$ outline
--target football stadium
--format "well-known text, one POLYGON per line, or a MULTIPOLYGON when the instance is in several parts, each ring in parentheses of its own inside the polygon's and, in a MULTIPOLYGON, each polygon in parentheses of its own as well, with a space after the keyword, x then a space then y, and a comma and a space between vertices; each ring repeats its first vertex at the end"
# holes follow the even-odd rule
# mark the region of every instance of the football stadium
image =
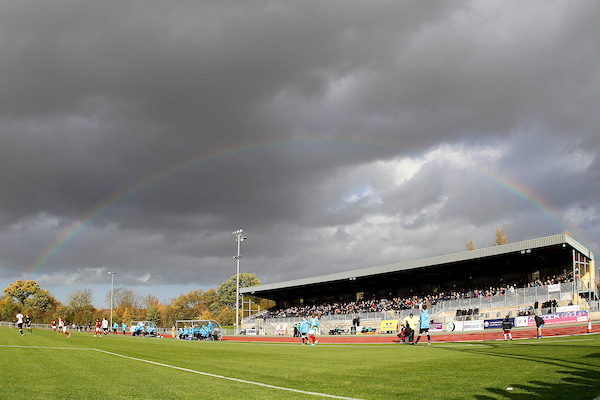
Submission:
POLYGON ((390 332, 399 330, 403 319, 418 312, 421 304, 427 303, 432 333, 482 331, 500 327, 502 320, 508 315, 515 327, 532 326, 531 315, 535 312, 547 321, 545 325, 559 325, 586 322, 590 319, 598 319, 597 270, 592 252, 565 233, 552 236, 414 261, 241 289, 242 296, 254 296, 275 301, 278 305, 276 309, 259 312, 243 320, 243 326, 247 333, 255 335, 289 334, 303 317, 315 313, 320 316, 321 333, 341 334, 390 332))
POLYGON ((15 324, 0 326, 0 350, 6 361, 2 363, 2 397, 14 399, 48 398, 175 399, 269 398, 396 399, 405 398, 484 399, 595 399, 600 397, 600 333, 596 266, 593 253, 569 236, 562 234, 526 241, 409 262, 240 289, 248 308, 242 314, 241 331, 235 335, 209 320, 177 320, 178 326, 203 326, 197 331, 173 341, 174 334, 157 332, 148 321, 132 321, 129 334, 93 335, 89 332, 72 330, 69 335, 56 334, 50 329, 34 329, 31 334, 22 335, 15 324), (277 305, 267 310, 252 309, 253 299, 270 299, 277 305), (200 333, 210 324, 210 333, 200 333), (308 332, 302 328, 311 320, 308 332))

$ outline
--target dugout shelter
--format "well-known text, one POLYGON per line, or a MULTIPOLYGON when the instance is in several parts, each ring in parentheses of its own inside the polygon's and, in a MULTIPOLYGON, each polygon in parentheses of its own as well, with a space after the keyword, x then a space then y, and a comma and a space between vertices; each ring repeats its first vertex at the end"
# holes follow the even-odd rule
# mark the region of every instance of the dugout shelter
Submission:
POLYGON ((179 328, 190 327, 196 326, 200 328, 203 324, 207 326, 212 323, 213 328, 207 339, 210 340, 221 340, 223 331, 221 325, 217 321, 208 319, 198 319, 194 320, 177 320, 175 325, 176 331, 179 331, 179 328))
POLYGON ((428 293, 440 290, 466 289, 522 280, 526 282, 542 277, 555 275, 574 276, 574 303, 578 304, 580 299, 598 300, 597 282, 598 272, 596 268, 593 253, 566 233, 557 235, 418 260, 300 279, 239 289, 241 294, 263 298, 275 301, 278 307, 301 304, 320 303, 328 301, 347 300, 352 301, 362 298, 397 296, 404 296, 417 291, 428 293))
POLYGON ((147 336, 154 337, 158 337, 158 331, 157 327, 155 323, 151 321, 130 321, 130 331, 132 335, 137 335, 146 337, 147 336))

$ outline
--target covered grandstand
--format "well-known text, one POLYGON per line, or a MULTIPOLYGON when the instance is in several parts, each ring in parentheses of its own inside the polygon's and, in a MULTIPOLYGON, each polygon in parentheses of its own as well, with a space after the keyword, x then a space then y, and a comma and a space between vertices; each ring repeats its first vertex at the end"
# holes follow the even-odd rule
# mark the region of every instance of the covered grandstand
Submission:
POLYGON ((280 307, 296 304, 307 304, 341 300, 355 301, 362 298, 404 296, 414 292, 431 293, 439 290, 468 289, 499 283, 519 281, 528 282, 544 276, 561 275, 573 277, 573 302, 578 305, 581 298, 590 301, 598 301, 597 272, 593 253, 566 233, 557 235, 453 254, 400 263, 258 286, 240 289, 240 294, 273 300, 280 307))

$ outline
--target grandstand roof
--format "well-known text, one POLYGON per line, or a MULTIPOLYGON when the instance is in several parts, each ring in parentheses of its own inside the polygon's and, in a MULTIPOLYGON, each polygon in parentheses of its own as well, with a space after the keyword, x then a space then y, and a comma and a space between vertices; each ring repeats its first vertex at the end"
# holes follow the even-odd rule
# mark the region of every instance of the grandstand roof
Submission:
POLYGON ((411 290, 431 290, 436 287, 445 288, 479 286, 494 282, 517 280, 521 278, 530 278, 534 272, 541 271, 545 274, 571 272, 573 267, 573 249, 589 259, 594 259, 593 253, 568 235, 559 234, 552 236, 447 255, 357 270, 263 285, 247 288, 240 288, 240 293, 273 300, 279 303, 296 304, 300 299, 320 301, 343 298, 354 299, 357 293, 384 295, 395 295, 407 293, 411 290))

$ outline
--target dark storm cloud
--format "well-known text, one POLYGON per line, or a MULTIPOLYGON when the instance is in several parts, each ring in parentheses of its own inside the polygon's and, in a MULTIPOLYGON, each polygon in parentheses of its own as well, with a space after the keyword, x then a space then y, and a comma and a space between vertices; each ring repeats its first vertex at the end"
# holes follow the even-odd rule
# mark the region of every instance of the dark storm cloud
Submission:
POLYGON ((0 274, 9 280, 37 268, 47 284, 87 285, 103 278, 98 272, 121 267, 120 282, 132 285, 190 284, 217 285, 230 275, 235 244, 231 231, 241 227, 252 233, 244 244, 244 266, 269 282, 370 266, 462 250, 467 239, 482 237, 481 243, 491 243, 496 226, 505 225, 515 240, 548 235, 570 226, 586 245, 594 248, 600 195, 598 187, 598 106, 600 51, 599 6, 594 2, 414 2, 158 1, 52 2, 0 2, 0 235, 2 250, 0 274), (40 267, 44 255, 61 248, 40 267), (537 200, 553 210, 540 209, 537 200))

